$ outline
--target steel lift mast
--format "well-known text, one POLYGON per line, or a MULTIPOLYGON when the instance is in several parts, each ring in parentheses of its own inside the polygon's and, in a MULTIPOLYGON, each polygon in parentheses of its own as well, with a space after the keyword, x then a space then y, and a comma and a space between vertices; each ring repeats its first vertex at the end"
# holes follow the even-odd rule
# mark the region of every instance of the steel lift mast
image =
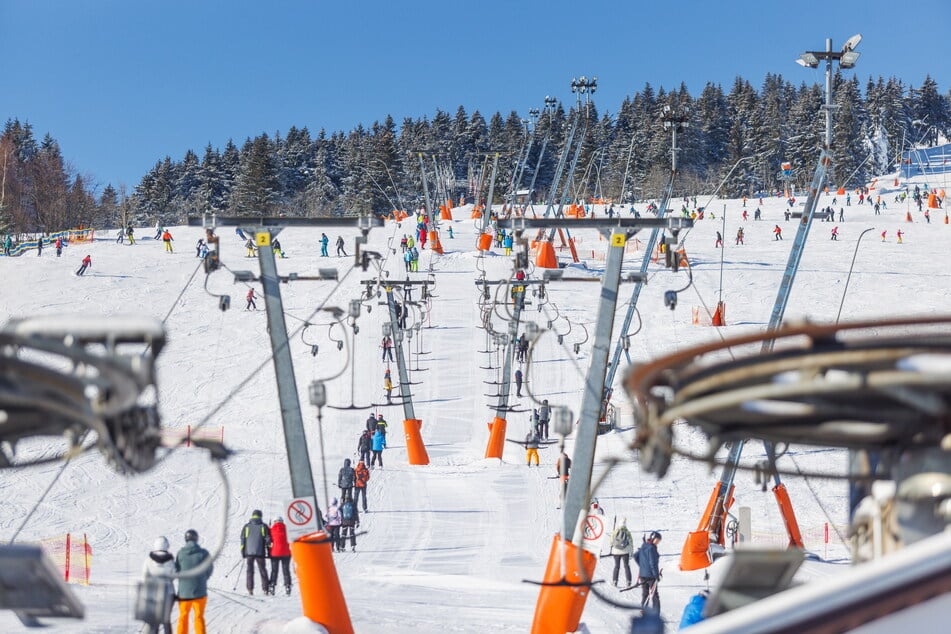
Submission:
MULTIPOLYGON (((838 60, 841 68, 853 68, 859 54, 853 51, 862 38, 859 34, 849 39, 840 52, 832 52, 832 38, 826 40, 826 50, 806 52, 796 62, 803 66, 817 68, 821 59, 826 61, 824 113, 826 124, 824 137, 817 166, 809 188, 807 200, 767 327, 767 333, 778 330, 782 322, 824 181, 832 160, 832 74, 833 60, 838 60)), ((719 480, 715 486, 696 531, 689 533, 681 554, 681 570, 693 570, 705 567, 713 563, 709 548, 711 540, 725 548, 727 519, 733 502, 734 482, 745 441, 738 441, 732 445, 719 480)), ((772 467, 773 489, 789 538, 789 547, 804 548, 800 530, 788 493, 776 470, 772 467)), ((770 467, 776 463, 775 449, 772 443, 764 441, 765 452, 770 467)), ((761 349, 764 354, 773 350, 774 339, 766 339, 761 349)))

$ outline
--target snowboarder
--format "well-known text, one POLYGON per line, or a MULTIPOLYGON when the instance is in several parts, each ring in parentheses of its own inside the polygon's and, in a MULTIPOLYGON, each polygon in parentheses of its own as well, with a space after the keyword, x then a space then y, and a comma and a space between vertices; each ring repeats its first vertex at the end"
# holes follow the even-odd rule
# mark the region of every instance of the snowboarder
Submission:
POLYGON ((369 468, 361 458, 355 469, 355 489, 354 504, 359 505, 362 496, 362 508, 363 512, 367 512, 367 487, 370 476, 369 468))
POLYGON ((329 239, 326 233, 322 233, 320 238, 321 252, 321 257, 329 257, 328 250, 329 239))
POLYGON ((386 446, 385 434, 379 429, 372 433, 371 442, 372 457, 370 465, 371 469, 378 461, 380 468, 383 468, 382 453, 386 446))
POLYGON ((838 228, 836 225, 831 231, 831 240, 836 241, 837 241, 838 233, 838 228))
POLYGON ((393 349, 393 343, 392 338, 388 335, 384 335, 381 346, 383 350, 382 355, 382 361, 390 360, 388 361, 394 361, 392 347, 393 349))
POLYGON ((255 300, 256 296, 254 288, 249 288, 246 298, 247 300, 246 310, 256 310, 256 304, 255 300))
POLYGON ((256 252, 254 241, 252 239, 248 239, 245 244, 246 252, 246 257, 251 258, 255 256, 256 252))
POLYGON ((325 525, 329 532, 329 538, 333 551, 343 550, 340 546, 340 531, 342 519, 337 498, 333 498, 330 506, 327 511, 325 519, 325 525))
POLYGON ((171 243, 173 239, 169 231, 164 230, 161 236, 163 241, 165 245, 165 251, 168 253, 173 253, 173 249, 171 243))
POLYGON ((338 485, 341 491, 340 502, 352 501, 353 497, 353 489, 355 481, 355 471, 351 465, 351 459, 345 459, 343 465, 338 474, 338 485))
POLYGON ((279 240, 275 239, 272 243, 272 251, 274 255, 282 258, 286 257, 284 253, 279 240))
POLYGON ((391 398, 393 387, 390 370, 387 368, 384 375, 384 386, 385 397, 388 405, 392 404, 391 398))
POLYGON ((356 541, 356 528, 359 527, 359 513, 355 502, 352 499, 341 502, 340 509, 341 524, 340 533, 340 551, 344 551, 346 539, 349 533, 351 544, 351 549, 355 553, 356 541))
POLYGON ((515 370, 514 376, 516 387, 517 397, 521 397, 522 395, 521 393, 523 381, 523 374, 520 368, 515 370))
POLYGON ((540 466, 538 451, 539 445, 539 438, 535 429, 531 429, 528 433, 525 440, 526 458, 526 462, 527 466, 530 466, 533 458, 536 466, 540 466))
POLYGON ((716 233, 715 248, 722 248, 723 245, 722 240, 722 236, 719 230, 716 233))
POLYGON ((550 407, 547 399, 544 399, 539 410, 539 437, 547 441, 548 437, 548 430, 550 418, 550 407))
POLYGON ((282 570, 286 596, 291 594, 291 578, 289 566, 291 554, 285 525, 282 517, 278 516, 273 520, 270 530, 272 543, 269 553, 271 564, 271 569, 269 583, 269 594, 274 595, 277 582, 279 566, 282 570))
MULTIPOLYGON (((148 583, 149 579, 153 577, 163 580, 168 599, 164 607, 165 609, 161 623, 166 634, 171 634, 171 611, 173 602, 174 590, 172 579, 175 572, 174 556, 169 552, 169 543, 166 537, 160 536, 153 542, 153 549, 149 554, 143 565, 142 574, 143 583, 148 583)), ((150 624, 147 632, 158 634, 158 624, 150 624)))
POLYGON ((662 576, 659 566, 659 555, 657 546, 663 537, 658 531, 652 531, 649 536, 642 544, 635 558, 639 566, 639 573, 642 590, 642 608, 648 609, 648 604, 652 602, 654 609, 658 614, 661 610, 659 592, 657 586, 662 576))
POLYGON ((126 236, 128 240, 130 245, 135 245, 134 231, 132 225, 128 224, 126 231, 126 236))
POLYGON ((782 232, 781 227, 777 224, 774 228, 773 232, 775 237, 774 236, 774 240, 779 241, 783 240, 782 236, 782 232))
POLYGON ((886 238, 887 230, 883 230, 881 234, 882 242, 886 242, 886 238))
POLYGON ((744 231, 742 227, 740 227, 737 231, 735 244, 740 245, 744 244, 744 231))
POLYGON ((80 276, 84 275, 86 270, 91 267, 91 256, 87 254, 87 256, 82 260, 81 267, 76 271, 76 275, 80 276))
POLYGON ((902 244, 903 242, 902 238, 903 238, 904 233, 899 229, 898 228, 897 235, 897 240, 898 244, 902 244))
POLYGON ((367 429, 362 432, 358 442, 357 452, 359 457, 360 462, 369 462, 371 453, 372 431, 367 429))
POLYGON ((249 595, 253 595, 254 587, 254 569, 256 564, 261 577, 261 583, 266 595, 269 591, 269 579, 266 562, 267 551, 271 546, 271 537, 269 527, 262 521, 263 513, 259 510, 253 510, 250 521, 242 528, 240 540, 240 553, 246 560, 246 585, 249 595))
MULTIPOLYGON (((207 581, 213 573, 213 564, 209 563, 208 568, 196 576, 187 576, 179 579, 177 595, 179 603, 179 615, 178 630, 179 634, 188 634, 189 613, 194 609, 195 613, 195 626, 196 632, 201 633, 205 632, 205 625, 204 614, 207 602, 207 581)), ((202 565, 210 556, 208 551, 198 545, 199 535, 193 528, 185 532, 185 546, 178 551, 175 561, 175 571, 180 573, 195 569, 202 565)))
POLYGON ((61 257, 63 247, 63 243, 62 238, 57 238, 55 245, 56 255, 57 257, 61 257))
POLYGON ((621 525, 612 533, 611 540, 610 553, 614 558, 613 581, 613 586, 618 586, 620 569, 623 563, 626 580, 626 587, 632 586, 632 575, 630 565, 630 557, 633 551, 633 539, 630 531, 626 525, 626 518, 623 518, 621 525))
POLYGON ((338 236, 336 243, 336 255, 346 257, 347 255, 345 251, 344 246, 345 245, 344 240, 342 236, 338 236))

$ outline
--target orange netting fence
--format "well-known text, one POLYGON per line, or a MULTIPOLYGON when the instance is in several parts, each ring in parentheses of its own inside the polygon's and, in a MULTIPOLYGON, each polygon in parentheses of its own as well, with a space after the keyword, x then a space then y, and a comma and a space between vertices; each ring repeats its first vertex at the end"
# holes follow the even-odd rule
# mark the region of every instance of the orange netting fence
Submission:
POLYGON ((68 533, 40 540, 40 545, 53 563, 62 574, 65 581, 69 583, 77 583, 89 586, 92 558, 92 551, 85 534, 75 535, 68 533))

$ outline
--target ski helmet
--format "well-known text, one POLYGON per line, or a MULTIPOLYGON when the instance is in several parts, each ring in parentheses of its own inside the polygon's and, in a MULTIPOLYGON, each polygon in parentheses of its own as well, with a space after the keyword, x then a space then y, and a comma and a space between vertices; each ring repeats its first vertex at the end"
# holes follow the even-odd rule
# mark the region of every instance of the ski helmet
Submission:
POLYGON ((660 532, 655 530, 650 533, 649 540, 653 541, 654 540, 661 540, 662 536, 660 532))
POLYGON ((199 538, 197 531, 193 529, 188 529, 185 534, 185 542, 193 542, 197 543, 199 538))

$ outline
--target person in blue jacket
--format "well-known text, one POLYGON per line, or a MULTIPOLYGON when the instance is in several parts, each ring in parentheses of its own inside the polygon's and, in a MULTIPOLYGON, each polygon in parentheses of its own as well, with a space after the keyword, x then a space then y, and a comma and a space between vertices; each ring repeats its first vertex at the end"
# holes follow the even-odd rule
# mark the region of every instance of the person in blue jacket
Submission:
POLYGON ((372 456, 370 466, 373 467, 378 461, 381 469, 383 467, 382 452, 386 447, 385 433, 378 427, 376 431, 373 433, 371 441, 372 456))
POLYGON ((639 574, 642 591, 642 608, 647 609, 648 603, 652 601, 653 608, 657 613, 661 611, 659 593, 657 586, 661 578, 661 571, 659 567, 659 554, 657 546, 663 537, 658 531, 653 531, 641 546, 635 558, 639 566, 639 574))
POLYGON ((321 257, 329 257, 328 250, 329 238, 326 233, 322 233, 320 240, 321 248, 321 257))
POLYGON ((680 630, 700 622, 704 620, 703 611, 709 594, 709 590, 704 590, 694 595, 685 607, 679 627, 680 630))

